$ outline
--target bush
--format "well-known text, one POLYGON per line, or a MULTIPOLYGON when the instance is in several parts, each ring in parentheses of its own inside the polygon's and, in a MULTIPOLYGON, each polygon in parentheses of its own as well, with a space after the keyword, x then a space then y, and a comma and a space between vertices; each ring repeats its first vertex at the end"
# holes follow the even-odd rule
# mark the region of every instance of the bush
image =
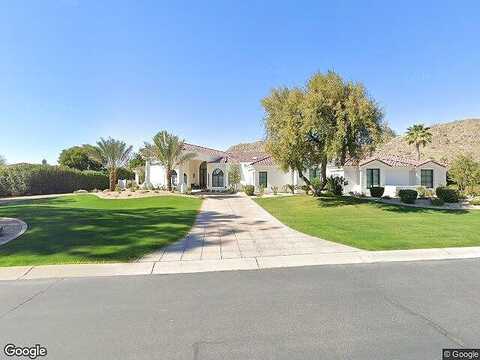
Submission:
POLYGON ((291 192, 293 195, 295 192, 295 186, 291 184, 287 184, 283 186, 283 191, 286 192, 291 192))
POLYGON ((480 197, 477 197, 472 199, 469 201, 470 206, 471 205, 475 205, 479 206, 480 204, 480 197))
POLYGON ((278 193, 278 186, 274 185, 275 186, 271 186, 271 189, 274 195, 277 195, 278 193))
POLYGON ((263 186, 261 186, 259 187, 258 196, 260 196, 260 197, 264 195, 265 191, 265 187, 263 186))
POLYGON ((437 198, 431 198, 430 201, 431 201, 431 205, 436 206, 443 206, 445 202, 444 201, 443 199, 437 198))
POLYGON ((316 194, 318 194, 321 190, 322 185, 321 181, 319 177, 316 177, 311 180, 311 184, 315 190, 316 194))
POLYGON ((399 190, 398 194, 400 198, 401 202, 409 204, 414 204, 416 200, 418 195, 417 191, 409 189, 401 189, 403 190, 399 190))
POLYGON ((337 177, 331 176, 327 178, 326 187, 327 191, 328 191, 335 195, 339 196, 343 194, 343 185, 344 179, 341 177, 337 177))
POLYGON ((376 197, 379 198, 383 196, 385 189, 384 187, 379 187, 379 186, 377 187, 371 187, 370 189, 370 193, 372 197, 376 197))
POLYGON ((0 170, 0 196, 16 196, 67 193, 73 192, 80 189, 90 191, 94 189, 104 189, 108 188, 108 178, 104 173, 93 171, 81 171, 65 167, 45 165, 21 164, 4 167, 0 170))
POLYGON ((458 190, 453 189, 445 187, 438 187, 436 190, 436 194, 438 198, 442 199, 444 202, 449 203, 455 203, 459 201, 459 194, 458 190))
POLYGON ((255 189, 253 185, 245 185, 244 188, 245 194, 249 196, 253 196, 254 195, 254 191, 255 189))
POLYGON ((431 198, 435 195, 434 194, 432 190, 422 186, 420 186, 416 188, 417 194, 418 192, 418 197, 422 199, 431 198))
POLYGON ((134 172, 122 167, 117 169, 117 179, 128 180, 134 180, 135 178, 135 174, 134 172))
POLYGON ((310 190, 311 190, 309 186, 307 185, 303 185, 301 186, 297 186, 297 189, 299 189, 305 192, 306 195, 309 195, 310 194, 310 190))

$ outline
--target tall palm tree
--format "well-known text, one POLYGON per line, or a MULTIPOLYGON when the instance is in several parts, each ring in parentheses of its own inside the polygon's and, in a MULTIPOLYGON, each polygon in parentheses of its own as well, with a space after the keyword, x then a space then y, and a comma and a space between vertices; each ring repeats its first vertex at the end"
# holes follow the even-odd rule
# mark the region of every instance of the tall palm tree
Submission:
POLYGON ((424 124, 414 124, 408 128, 405 138, 409 145, 414 144, 416 149, 417 156, 417 160, 420 160, 420 146, 426 147, 425 146, 432 141, 432 135, 430 131, 430 127, 425 127, 424 124))
POLYGON ((126 166, 130 158, 132 150, 132 146, 128 146, 125 142, 113 139, 109 137, 108 139, 101 138, 96 144, 96 146, 88 146, 86 147, 89 154, 92 159, 102 164, 104 168, 106 168, 109 174, 109 187, 112 192, 115 188, 117 179, 117 170, 121 167, 126 166))
POLYGON ((195 157, 197 154, 190 152, 185 152, 185 144, 184 140, 180 140, 178 136, 171 134, 166 131, 159 131, 153 138, 153 144, 145 142, 145 147, 140 151, 145 159, 158 161, 166 170, 168 191, 172 191, 172 173, 175 167, 179 166, 186 161, 195 157))

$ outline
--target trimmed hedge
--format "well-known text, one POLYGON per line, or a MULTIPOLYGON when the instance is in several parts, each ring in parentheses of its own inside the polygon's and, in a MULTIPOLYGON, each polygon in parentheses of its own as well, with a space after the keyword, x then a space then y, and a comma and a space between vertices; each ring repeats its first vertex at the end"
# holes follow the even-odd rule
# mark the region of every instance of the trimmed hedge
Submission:
POLYGON ((384 187, 371 187, 370 189, 370 193, 372 197, 377 197, 379 198, 383 196, 385 189, 384 187))
POLYGON ((445 187, 438 187, 436 190, 436 194, 438 198, 442 199, 444 202, 449 203, 457 203, 459 200, 459 193, 457 190, 445 187))
POLYGON ((108 176, 101 172, 91 171, 81 171, 65 167, 45 165, 23 164, 6 166, 0 169, 0 196, 11 196, 34 195, 48 194, 67 193, 81 189, 89 191, 95 189, 102 190, 108 188, 108 176))
POLYGON ((401 202, 409 204, 414 204, 417 198, 418 194, 418 192, 414 190, 408 189, 403 189, 399 190, 398 194, 400 198, 401 202))
POLYGON ((443 206, 444 204, 444 200, 440 198, 431 198, 431 205, 436 206, 443 206))
POLYGON ((254 194, 254 191, 255 189, 253 185, 245 185, 244 187, 244 191, 246 195, 251 196, 255 195, 254 194))

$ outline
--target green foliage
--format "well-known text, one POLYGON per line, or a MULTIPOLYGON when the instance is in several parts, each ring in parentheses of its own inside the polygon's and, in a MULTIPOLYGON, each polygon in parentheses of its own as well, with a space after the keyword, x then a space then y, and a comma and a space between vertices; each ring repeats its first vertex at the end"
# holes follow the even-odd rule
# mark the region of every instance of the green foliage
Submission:
POLYGON ((274 195, 277 195, 278 194, 278 190, 279 190, 278 186, 274 185, 270 187, 272 188, 271 189, 274 195))
POLYGON ((418 195, 417 191, 409 189, 402 189, 398 191, 398 194, 400 198, 401 202, 409 204, 414 204, 416 200, 418 195))
POLYGON ((452 163, 448 172, 449 177, 456 183, 460 191, 464 191, 468 194, 475 195, 476 189, 480 183, 480 163, 474 160, 473 156, 470 154, 466 155, 459 155, 452 163))
POLYGON ((382 112, 374 100, 369 97, 365 88, 361 84, 344 81, 339 75, 331 71, 326 74, 317 73, 312 76, 304 89, 294 88, 284 88, 274 89, 271 94, 262 100, 262 104, 265 110, 266 150, 284 170, 295 169, 307 185, 311 185, 310 180, 303 175, 303 170, 320 164, 321 168, 322 186, 326 183, 325 170, 328 161, 338 161, 343 164, 347 157, 355 158, 359 157, 367 145, 371 145, 380 141, 382 112))
POLYGON ((185 142, 178 137, 164 130, 157 133, 153 138, 153 144, 145 143, 145 147, 140 151, 143 158, 157 161, 166 169, 167 177, 167 185, 168 191, 172 191, 172 170, 186 161, 192 159, 196 156, 196 153, 189 152, 185 152, 185 142))
POLYGON ((91 170, 100 171, 102 168, 102 164, 90 158, 89 153, 89 147, 84 145, 85 146, 76 146, 63 150, 60 154, 58 161, 59 165, 76 169, 82 171, 87 170, 91 170))
POLYGON ((418 198, 422 199, 431 198, 435 195, 434 194, 433 190, 427 188, 422 186, 420 186, 416 188, 416 190, 418 194, 418 198))
POLYGON ((134 153, 128 163, 127 168, 132 171, 136 170, 137 168, 144 167, 146 162, 141 153, 139 152, 135 152, 137 153, 134 153))
POLYGON ((261 186, 259 187, 258 196, 262 197, 265 193, 265 187, 263 186, 261 186))
POLYGON ((239 165, 235 164, 233 164, 229 166, 228 173, 228 181, 231 186, 232 186, 234 191, 236 191, 237 190, 241 180, 241 174, 239 165))
POLYGON ((326 186, 327 190, 328 191, 337 196, 339 196, 343 194, 343 187, 344 179, 341 177, 337 177, 331 176, 327 178, 327 182, 326 186))
POLYGON ((285 184, 282 188, 283 191, 287 193, 289 192, 293 194, 295 193, 295 186, 292 184, 285 184))
POLYGON ((5 166, 7 164, 6 160, 4 156, 0 155, 0 167, 5 166))
POLYGON ((469 202, 470 205, 473 205, 480 206, 480 197, 476 197, 476 198, 471 199, 469 202))
POLYGON ((436 206, 443 206, 445 202, 444 201, 443 199, 437 198, 431 198, 430 201, 431 201, 431 205, 436 206))
POLYGON ((385 189, 386 188, 382 187, 378 186, 379 187, 371 187, 370 189, 370 193, 372 197, 376 197, 379 198, 383 196, 385 189))
POLYGON ((426 127, 422 124, 414 124, 408 128, 405 137, 405 139, 409 145, 414 144, 416 149, 417 155, 417 159, 420 160, 420 146, 426 147, 425 146, 432 141, 432 135, 429 127, 426 127))
POLYGON ((244 191, 246 195, 251 196, 255 195, 254 194, 255 188, 253 185, 245 185, 244 187, 244 191))
POLYGON ((447 187, 438 187, 436 190, 436 196, 444 201, 444 202, 449 203, 457 203, 459 200, 459 194, 458 190, 449 188, 447 187))
POLYGON ((131 180, 135 179, 135 173, 127 168, 122 167, 117 169, 117 176, 116 174, 117 179, 120 179, 131 180))
POLYGON ((318 177, 316 177, 311 179, 311 185, 315 191, 315 194, 319 194, 321 191, 323 187, 321 179, 318 177))
POLYGON ((307 185, 300 185, 302 186, 297 186, 296 188, 301 190, 305 192, 305 194, 309 195, 310 194, 310 190, 311 190, 309 186, 307 185))
POLYGON ((34 195, 45 194, 68 193, 81 189, 85 190, 104 189, 108 187, 108 179, 104 173, 92 171, 80 171, 66 167, 45 165, 20 164, 8 166, 0 169, 0 196, 11 196, 34 195))

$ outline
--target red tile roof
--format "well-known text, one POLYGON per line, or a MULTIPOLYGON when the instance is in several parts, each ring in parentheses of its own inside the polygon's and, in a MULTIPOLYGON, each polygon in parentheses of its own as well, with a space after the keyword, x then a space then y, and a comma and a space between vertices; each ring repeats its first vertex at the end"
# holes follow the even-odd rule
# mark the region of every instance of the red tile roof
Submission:
POLYGON ((186 143, 184 143, 184 149, 188 152, 193 152, 205 154, 211 156, 219 156, 219 157, 227 155, 227 153, 223 151, 210 148, 192 144, 186 143))
POLYGON ((275 165, 274 161, 271 156, 266 156, 262 158, 253 162, 249 164, 252 165, 256 165, 267 166, 271 166, 275 165))
POLYGON ((379 161, 391 167, 416 167, 420 166, 429 162, 433 162, 441 166, 445 167, 445 165, 430 159, 423 161, 419 161, 409 158, 399 156, 387 155, 380 155, 377 156, 366 158, 362 160, 348 160, 345 165, 350 166, 354 165, 358 165, 363 166, 373 161, 379 161))

